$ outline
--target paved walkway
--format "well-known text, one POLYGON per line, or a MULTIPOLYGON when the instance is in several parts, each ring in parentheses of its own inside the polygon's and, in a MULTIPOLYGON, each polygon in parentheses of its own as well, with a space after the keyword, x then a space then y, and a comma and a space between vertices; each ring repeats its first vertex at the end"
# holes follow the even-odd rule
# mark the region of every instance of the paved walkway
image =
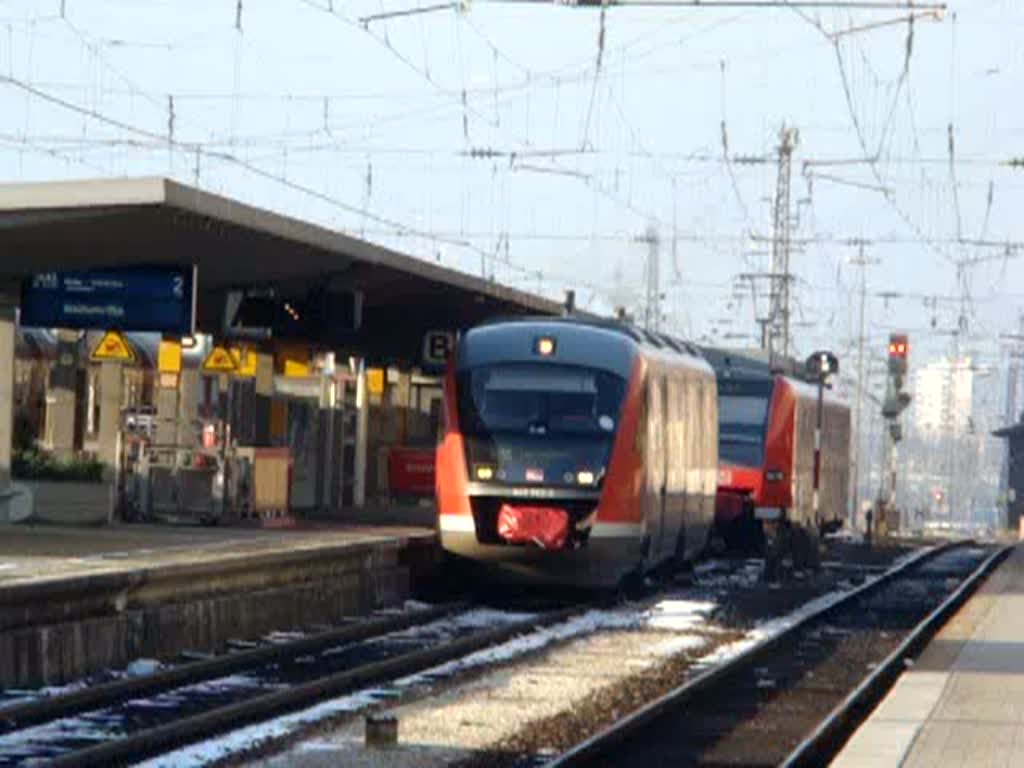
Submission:
POLYGON ((1019 546, 926 649, 912 669, 905 674, 831 765, 841 768, 877 768, 887 766, 905 766, 909 768, 950 768, 964 766, 1024 766, 1024 546, 1019 546))
POLYGON ((298 529, 272 530, 220 527, 183 527, 140 524, 119 524, 89 528, 43 525, 0 526, 0 589, 21 584, 180 565, 248 558, 255 559, 283 552, 312 551, 353 545, 394 543, 400 547, 410 540, 428 541, 434 537, 433 530, 412 526, 377 526, 328 523, 312 523, 298 529))

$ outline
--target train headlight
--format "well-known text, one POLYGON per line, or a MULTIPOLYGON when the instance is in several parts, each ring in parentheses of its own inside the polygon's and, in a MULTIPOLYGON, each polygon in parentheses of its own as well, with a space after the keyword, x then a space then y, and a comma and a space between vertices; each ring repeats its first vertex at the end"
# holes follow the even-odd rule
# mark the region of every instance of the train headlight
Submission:
POLYGON ((481 465, 476 467, 476 479, 483 481, 488 481, 494 478, 494 468, 486 465, 481 465))
POLYGON ((536 340, 535 350, 541 356, 547 357, 554 354, 556 345, 555 343, 555 339, 551 337, 541 337, 536 340))
POLYGON ((581 485, 593 485, 595 481, 595 474, 591 471, 581 471, 577 473, 577 482, 581 485))

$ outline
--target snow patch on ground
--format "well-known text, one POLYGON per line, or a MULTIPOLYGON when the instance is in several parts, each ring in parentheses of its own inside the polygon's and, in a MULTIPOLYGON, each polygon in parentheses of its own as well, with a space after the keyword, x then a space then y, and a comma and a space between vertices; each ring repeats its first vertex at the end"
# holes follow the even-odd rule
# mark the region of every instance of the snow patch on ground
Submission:
MULTIPOLYGON (((727 662, 758 644, 779 635, 811 615, 828 608, 842 600, 849 594, 849 590, 835 590, 824 594, 802 605, 786 615, 768 620, 758 624, 740 639, 721 646, 698 660, 695 669, 702 670, 727 662)), ((877 580, 869 578, 868 583, 877 580)))
POLYGON ((124 671, 124 676, 130 678, 135 678, 149 676, 161 670, 165 667, 161 662, 151 659, 137 659, 129 664, 124 671))
POLYGON ((654 655, 667 657, 677 655, 686 652, 692 652, 704 647, 710 642, 708 638, 694 635, 688 635, 664 640, 652 646, 651 651, 654 655))
POLYGON ((202 766, 250 748, 268 739, 282 737, 305 725, 317 722, 342 713, 360 711, 379 701, 374 691, 370 690, 326 702, 306 710, 232 732, 221 737, 180 749, 162 756, 138 764, 138 768, 184 768, 188 766, 202 766))
MULTIPOLYGON (((118 737, 123 727, 122 715, 115 709, 102 709, 6 734, 0 736, 0 751, 6 755, 12 754, 41 757, 47 753, 48 745, 66 741, 70 734, 84 742, 92 741, 99 742, 118 737)), ((257 686, 267 689, 272 688, 254 678, 240 674, 229 676, 183 688, 147 699, 139 699, 129 702, 129 706, 155 709, 176 710, 186 701, 189 692, 204 692, 211 693, 227 691, 236 688, 251 688, 257 686)))
POLYGON ((273 631, 264 637, 264 640, 272 644, 285 644, 306 638, 306 634, 298 631, 273 631))
POLYGON ((718 607, 718 603, 707 600, 695 600, 675 598, 669 598, 658 602, 644 615, 644 625, 652 629, 682 632, 692 631, 699 628, 706 623, 711 612, 718 607))
POLYGON ((755 559, 748 559, 740 565, 726 561, 712 561, 703 568, 699 566, 693 569, 699 586, 711 589, 730 587, 740 587, 753 586, 760 580, 764 565, 763 560, 755 559))
POLYGON ((521 612, 517 613, 484 608, 467 611, 449 619, 445 619, 438 623, 454 624, 457 628, 476 629, 502 626, 528 620, 537 617, 536 613, 521 612))
MULTIPOLYGON (((305 726, 338 714, 358 712, 384 700, 393 698, 401 691, 428 684, 442 677, 447 677, 471 668, 501 662, 544 647, 555 642, 607 629, 629 629, 642 625, 643 617, 634 610, 592 610, 562 623, 535 631, 494 647, 481 650, 468 656, 398 680, 390 688, 360 691, 316 706, 179 750, 141 764, 147 768, 175 768, 191 766, 201 766, 251 748, 269 739, 278 738, 305 726)), ((484 609, 478 609, 459 616, 455 622, 467 627, 491 627, 531 618, 531 614, 512 614, 484 609)))
POLYGON ((552 643, 603 630, 635 628, 639 623, 635 613, 621 611, 592 610, 567 621, 550 627, 543 628, 493 647, 484 649, 457 660, 443 664, 426 671, 398 680, 395 686, 405 688, 427 683, 439 677, 447 677, 474 667, 502 662, 544 647, 552 643))
POLYGON ((432 604, 410 599, 404 602, 402 608, 405 611, 411 612, 431 609, 437 607, 432 604))
MULTIPOLYGON (((604 630, 650 630, 678 633, 679 637, 668 637, 651 646, 653 654, 669 656, 688 651, 696 651, 708 644, 708 637, 693 633, 697 630, 706 633, 716 628, 708 625, 708 618, 719 605, 712 600, 687 598, 679 594, 649 604, 608 610, 592 610, 556 625, 537 630, 462 658, 401 679, 385 689, 367 689, 170 753, 142 764, 148 768, 200 766, 252 748, 269 739, 279 738, 305 726, 344 713, 355 713, 399 695, 404 691, 477 667, 506 661, 554 643, 604 630)), ((762 622, 740 639, 721 646, 699 658, 693 669, 701 671, 728 661, 758 644, 785 631, 811 614, 828 607, 843 599, 849 590, 837 590, 818 597, 784 616, 762 622)), ((391 636, 420 634, 426 630, 444 631, 489 628, 527 620, 537 615, 525 613, 512 614, 490 609, 477 609, 391 636)), ((757 580, 761 566, 757 561, 749 561, 738 571, 732 569, 727 572, 713 562, 699 568, 702 587, 706 580, 735 583, 757 580)), ((326 749, 328 745, 314 741, 301 747, 304 752, 326 749)), ((900 562, 908 562, 920 556, 920 552, 907 554, 900 562)), ((224 679, 244 684, 244 675, 224 679)))

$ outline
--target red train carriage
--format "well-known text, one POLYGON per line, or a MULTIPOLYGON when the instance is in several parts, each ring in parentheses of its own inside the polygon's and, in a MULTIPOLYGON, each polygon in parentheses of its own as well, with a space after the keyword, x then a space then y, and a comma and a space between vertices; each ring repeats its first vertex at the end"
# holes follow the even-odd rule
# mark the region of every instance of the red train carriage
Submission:
MULTIPOLYGON (((780 523, 784 530, 795 531, 801 541, 841 527, 846 514, 848 501, 850 446, 850 408, 826 391, 824 399, 819 494, 819 519, 815 519, 813 500, 814 468, 814 435, 816 419, 817 387, 788 377, 750 369, 729 371, 717 364, 719 392, 720 442, 719 488, 716 510, 716 527, 731 549, 759 549, 763 522, 780 523)), ((805 546, 794 557, 813 554, 805 546)))
POLYGON ((506 574, 552 582, 608 587, 670 559, 692 556, 705 546, 714 517, 717 456, 717 410, 714 372, 692 346, 615 324, 589 323, 573 319, 523 319, 498 322, 471 330, 460 339, 445 381, 445 429, 437 454, 438 529, 446 552, 496 566, 506 574))

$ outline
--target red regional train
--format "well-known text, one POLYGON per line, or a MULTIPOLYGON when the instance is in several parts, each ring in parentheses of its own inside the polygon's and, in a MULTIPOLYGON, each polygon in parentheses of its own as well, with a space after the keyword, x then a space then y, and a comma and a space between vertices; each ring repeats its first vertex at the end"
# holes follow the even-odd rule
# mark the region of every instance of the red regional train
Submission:
POLYGON ((815 564, 817 534, 839 529, 844 522, 848 501, 850 448, 850 407, 824 391, 818 520, 815 519, 813 499, 814 459, 814 435, 817 416, 817 385, 774 373, 762 362, 718 350, 703 350, 716 372, 719 397, 719 488, 716 506, 716 531, 730 549, 757 552, 763 548, 765 523, 769 524, 774 539, 784 539, 797 569, 815 564))
POLYGON ((715 373, 695 347, 620 324, 546 318, 498 321, 469 330, 459 340, 445 380, 444 432, 437 450, 436 490, 440 538, 446 552, 499 566, 507 574, 535 580, 591 586, 611 586, 673 559, 692 557, 705 549, 713 523, 717 484, 718 422, 715 373))

